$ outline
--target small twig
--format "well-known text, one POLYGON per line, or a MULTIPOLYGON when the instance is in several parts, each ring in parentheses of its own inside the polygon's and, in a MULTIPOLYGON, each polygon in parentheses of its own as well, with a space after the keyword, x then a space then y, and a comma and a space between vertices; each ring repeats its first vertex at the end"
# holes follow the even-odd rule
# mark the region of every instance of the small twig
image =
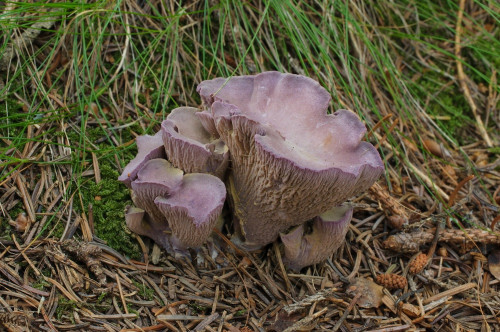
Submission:
POLYGON ((11 246, 7 246, 1 254, 0 252, 0 260, 11 248, 11 246))
POLYGON ((373 132, 377 130, 381 125, 394 115, 392 113, 388 113, 390 114, 385 115, 382 119, 377 122, 366 135, 367 139, 368 138, 372 135, 373 135, 373 132))
POLYGON ((310 296, 306 297, 298 302, 283 307, 283 310, 288 314, 286 315, 290 315, 295 312, 302 310, 306 307, 315 303, 326 299, 332 295, 337 291, 337 288, 329 288, 331 289, 327 289, 319 291, 317 293, 310 296))
POLYGON ((16 239, 15 235, 13 234, 12 233, 12 238, 15 245, 20 252, 23 257, 33 270, 38 277, 39 275, 40 277, 41 273, 35 266, 28 257, 24 251, 25 250, 22 250, 16 239))
POLYGON ((390 327, 374 330, 370 330, 366 332, 390 332, 401 331, 401 330, 405 331, 410 328, 410 325, 408 324, 406 324, 404 325, 392 327, 390 327))
POLYGON ((281 255, 280 250, 277 243, 275 242, 273 245, 275 251, 276 257, 278 261, 278 264, 282 273, 286 288, 289 293, 292 292, 292 287, 286 271, 286 269, 283 263, 281 255))
POLYGON ((214 313, 207 317, 194 328, 193 331, 202 331, 212 322, 216 320, 219 316, 219 314, 218 313, 214 313))
MULTIPOLYGON (((439 233, 437 241, 442 242, 458 244, 478 243, 489 244, 500 244, 500 235, 479 229, 444 229, 439 233)), ((429 243, 435 239, 435 236, 432 230, 409 233, 401 233, 389 236, 383 243, 384 248, 396 251, 409 252, 418 252, 420 246, 429 243)))
POLYGON ((353 298, 344 312, 341 318, 340 318, 332 329, 333 332, 337 331, 341 326, 356 303, 362 295, 361 291, 360 293, 357 293, 354 298, 353 298))
POLYGON ((315 319, 323 314, 327 311, 328 311, 328 308, 323 308, 323 309, 313 315, 309 316, 306 317, 298 321, 291 326, 282 331, 283 332, 288 332, 306 330, 310 330, 313 324, 315 324, 314 321, 315 319))
POLYGON ((458 184, 450 195, 448 202, 448 207, 452 207, 455 202, 456 197, 461 188, 469 181, 473 179, 476 176, 472 175, 469 175, 461 181, 458 184))
POLYGON ((369 189, 369 193, 373 196, 374 199, 378 201, 385 213, 390 216, 401 218, 404 224, 407 224, 410 218, 409 214, 406 207, 400 203, 397 199, 393 197, 387 189, 383 187, 378 183, 374 183, 369 189))
POLYGON ((495 226, 498 221, 500 221, 500 215, 497 216, 497 217, 492 220, 490 228, 493 232, 495 227, 495 226))
POLYGON ((216 228, 214 228, 213 231, 228 245, 235 251, 238 255, 248 257, 248 256, 245 252, 241 250, 237 247, 223 234, 216 228))
POLYGON ((461 285, 451 289, 445 291, 434 295, 428 298, 423 301, 424 304, 428 304, 434 301, 436 301, 444 297, 451 296, 462 293, 472 288, 478 287, 476 283, 466 283, 468 284, 461 285))
POLYGON ((102 268, 102 265, 99 256, 102 252, 101 248, 93 244, 90 244, 86 242, 82 243, 72 240, 64 240, 61 245, 65 250, 76 256, 77 259, 85 264, 89 269, 96 276, 99 281, 99 283, 103 288, 106 284, 106 276, 102 268))
POLYGON ((406 158, 406 163, 411 170, 428 186, 436 191, 437 194, 439 194, 443 200, 447 201, 449 200, 449 196, 445 193, 443 189, 442 189, 424 172, 418 167, 414 165, 407 159, 406 158))
POLYGON ((437 246, 437 245, 439 238, 440 232, 443 228, 443 224, 442 223, 438 221, 436 227, 436 229, 432 243, 427 253, 427 256, 428 262, 431 260, 437 246))
POLYGON ((25 185, 25 180, 21 174, 22 173, 18 173, 16 177, 16 183, 21 194, 22 199, 27 213, 30 219, 31 223, 35 223, 36 219, 35 213, 33 207, 33 203, 31 200, 25 185))
POLYGON ((120 278, 116 272, 115 274, 115 278, 117 282, 117 286, 119 291, 121 301, 124 308, 125 313, 128 314, 129 314, 125 299, 123 294, 123 290, 121 285, 120 278))
POLYGON ((388 134, 392 132, 397 125, 399 121, 399 120, 397 117, 395 120, 387 130, 376 145, 375 144, 375 149, 377 149, 378 150, 382 144, 382 143, 386 141, 388 134))

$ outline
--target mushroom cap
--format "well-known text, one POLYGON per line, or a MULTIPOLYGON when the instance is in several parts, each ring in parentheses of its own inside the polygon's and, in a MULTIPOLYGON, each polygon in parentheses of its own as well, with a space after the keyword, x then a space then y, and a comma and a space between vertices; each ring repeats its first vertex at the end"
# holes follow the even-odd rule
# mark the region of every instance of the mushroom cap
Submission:
POLYGON ((183 177, 182 170, 175 168, 166 159, 153 159, 146 162, 137 174, 137 179, 132 182, 131 186, 133 190, 133 200, 136 206, 145 210, 152 219, 156 222, 167 223, 165 218, 154 202, 156 197, 168 197, 181 185, 183 177))
POLYGON ((342 206, 333 208, 314 219, 311 233, 304 235, 304 224, 299 225, 287 233, 281 233, 280 237, 283 243, 284 249, 284 263, 292 270, 298 271, 304 267, 318 263, 330 257, 338 248, 343 243, 353 211, 352 207, 346 204, 342 206))
POLYGON ((169 197, 156 197, 155 203, 168 221, 172 234, 176 239, 175 244, 180 249, 184 249, 190 247, 197 247, 203 244, 208 238, 216 224, 223 208, 226 196, 226 190, 223 182, 218 178, 209 174, 193 173, 184 176, 182 184, 176 192, 169 197))
POLYGON ((267 72, 253 76, 232 77, 228 80, 220 78, 203 82, 198 87, 202 100, 210 106, 217 130, 228 146, 231 154, 232 168, 230 192, 236 223, 236 230, 244 240, 242 245, 248 249, 257 248, 275 240, 279 234, 292 226, 301 224, 371 186, 384 170, 383 163, 377 151, 370 143, 360 141, 367 130, 356 114, 347 110, 341 110, 331 114, 326 113, 330 99, 328 92, 312 79, 303 76, 273 72, 267 72))
POLYGON ((213 117, 211 113, 207 111, 200 111, 196 113, 196 114, 205 130, 215 139, 219 138, 220 136, 217 131, 215 125, 213 117))
POLYGON ((131 182, 135 180, 138 172, 144 165, 148 161, 152 159, 165 157, 165 149, 164 151, 162 136, 160 131, 153 136, 147 135, 140 136, 136 138, 137 148, 138 146, 138 152, 135 158, 128 163, 122 173, 119 177, 118 180, 122 182, 129 188, 131 188, 131 182))
POLYGON ((181 107, 173 110, 169 115, 166 120, 162 122, 161 128, 163 141, 168 159, 174 166, 181 169, 187 173, 210 173, 222 177, 227 167, 229 160, 229 155, 227 147, 222 140, 215 138, 213 134, 205 129, 207 126, 212 132, 214 128, 213 120, 210 115, 204 114, 198 115, 198 109, 190 107, 181 107))
POLYGON ((333 166, 354 174, 358 173, 360 165, 369 165, 375 168, 384 168, 379 155, 370 143, 361 142, 366 131, 366 127, 355 113, 347 110, 339 110, 333 114, 326 114, 330 99, 329 93, 314 80, 304 76, 274 72, 266 72, 255 76, 231 77, 225 86, 226 79, 222 78, 202 82, 197 89, 203 100, 208 102, 215 117, 240 113, 252 121, 273 129, 274 134, 268 131, 266 137, 255 137, 262 145, 279 156, 294 157, 297 163, 313 169, 327 169, 333 166), (235 108, 224 106, 220 104, 232 104, 235 108))
POLYGON ((137 175, 137 179, 132 182, 133 196, 134 203, 140 208, 130 208, 126 217, 128 227, 136 233, 150 237, 169 251, 172 249, 181 251, 188 248, 198 247, 208 239, 222 211, 226 196, 226 190, 223 182, 218 178, 210 174, 194 173, 183 175, 182 170, 174 167, 165 159, 153 159, 145 163, 137 175))

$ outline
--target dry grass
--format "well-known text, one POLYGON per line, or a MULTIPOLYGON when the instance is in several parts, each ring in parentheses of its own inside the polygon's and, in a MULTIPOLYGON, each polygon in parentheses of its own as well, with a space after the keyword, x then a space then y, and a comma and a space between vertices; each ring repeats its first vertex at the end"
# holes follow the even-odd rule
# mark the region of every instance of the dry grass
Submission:
POLYGON ((348 1, 267 2, 162 1, 140 1, 73 3, 0 2, 1 45, 0 50, 0 212, 0 325, 8 330, 247 331, 340 330, 344 331, 461 330, 498 330, 500 305, 498 280, 494 276, 498 264, 493 259, 499 236, 494 227, 500 209, 499 88, 497 82, 500 8, 496 2, 441 2, 437 4, 413 0, 394 2, 348 1), (386 175, 367 193, 352 200, 357 208, 345 244, 329 261, 293 274, 284 270, 276 245, 252 254, 235 251, 220 233, 191 261, 178 261, 160 252, 149 240, 126 233, 122 211, 130 198, 115 178, 134 153, 134 137, 155 131, 170 110, 179 105, 200 106, 195 84, 212 77, 254 73, 266 70, 278 70, 304 74, 318 80, 332 93, 332 109, 345 108, 357 111, 370 129, 367 139, 377 146, 386 164, 386 175), (356 278, 373 279, 384 272, 405 276, 408 284, 401 290, 383 290, 379 308, 362 308, 363 297, 348 285, 356 278), (430 260, 417 275, 408 272, 417 252, 425 252, 430 260))

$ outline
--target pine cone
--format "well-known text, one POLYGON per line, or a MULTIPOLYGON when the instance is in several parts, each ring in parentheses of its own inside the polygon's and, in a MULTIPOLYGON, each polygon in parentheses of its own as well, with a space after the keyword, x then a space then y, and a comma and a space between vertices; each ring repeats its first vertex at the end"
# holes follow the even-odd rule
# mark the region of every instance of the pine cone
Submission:
POLYGON ((417 274, 421 272, 426 265, 428 260, 428 259, 427 255, 423 253, 419 253, 411 263, 410 261, 409 268, 409 272, 412 274, 417 274))
POLYGON ((407 279, 403 276, 398 275, 394 274, 381 274, 376 277, 376 282, 381 285, 388 289, 402 289, 406 287, 407 283, 407 279))

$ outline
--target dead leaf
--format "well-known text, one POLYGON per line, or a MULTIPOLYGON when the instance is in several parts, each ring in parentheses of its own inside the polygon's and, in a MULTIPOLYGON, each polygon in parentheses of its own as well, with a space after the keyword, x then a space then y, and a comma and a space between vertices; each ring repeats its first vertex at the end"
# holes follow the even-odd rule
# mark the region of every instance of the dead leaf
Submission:
POLYGON ((10 220, 9 223, 11 226, 15 227, 16 231, 23 233, 28 229, 31 224, 31 221, 25 212, 21 213, 17 216, 15 221, 10 220))
POLYGON ((424 139, 422 142, 425 149, 432 154, 436 156, 441 158, 446 157, 450 157, 451 153, 441 144, 433 140, 429 139, 424 139))
POLYGON ((271 332, 280 332, 285 330, 290 327, 305 316, 303 313, 294 313, 289 315, 284 312, 282 312, 277 315, 276 320, 266 331, 271 332))
POLYGON ((380 306, 382 302, 383 292, 383 287, 377 284, 371 280, 362 278, 358 278, 347 288, 347 294, 353 297, 360 294, 360 297, 356 304, 364 308, 376 308, 380 306))
POLYGON ((388 219, 388 223, 389 225, 392 229, 401 230, 405 224, 408 224, 408 220, 407 220, 401 216, 395 215, 394 215, 387 218, 388 219))

